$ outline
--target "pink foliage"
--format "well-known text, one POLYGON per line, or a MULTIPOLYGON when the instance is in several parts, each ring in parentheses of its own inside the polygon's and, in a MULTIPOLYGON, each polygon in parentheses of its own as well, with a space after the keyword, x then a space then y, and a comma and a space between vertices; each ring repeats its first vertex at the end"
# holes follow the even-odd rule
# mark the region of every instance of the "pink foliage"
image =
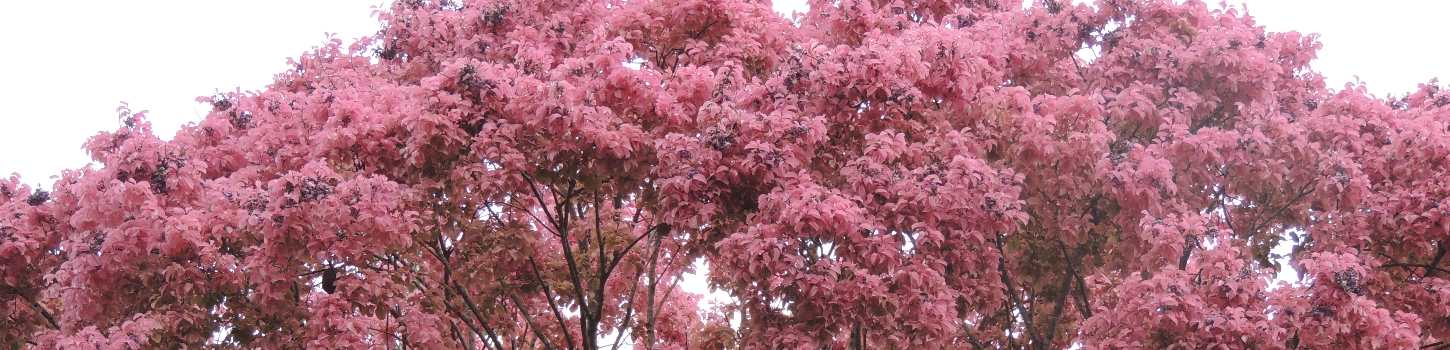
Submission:
POLYGON ((120 109, 121 128, 97 135, 84 145, 98 165, 69 171, 44 191, 13 177, 0 181, 0 348, 380 348, 595 349, 1138 348, 1405 349, 1444 346, 1450 337, 1450 93, 1434 81, 1398 100, 1372 97, 1358 84, 1331 91, 1309 66, 1319 45, 1311 34, 1266 32, 1238 9, 1215 10, 1199 1, 1103 0, 1092 5, 1043 0, 1025 8, 1016 1, 815 0, 799 18, 781 18, 762 0, 593 1, 401 0, 379 14, 384 30, 350 45, 334 40, 296 59, 263 91, 225 93, 200 99, 212 112, 167 140, 153 134, 144 114, 120 109), (726 298, 716 303, 682 288, 697 273, 726 298), (1297 281, 1275 281, 1278 271, 1298 270, 1297 281))

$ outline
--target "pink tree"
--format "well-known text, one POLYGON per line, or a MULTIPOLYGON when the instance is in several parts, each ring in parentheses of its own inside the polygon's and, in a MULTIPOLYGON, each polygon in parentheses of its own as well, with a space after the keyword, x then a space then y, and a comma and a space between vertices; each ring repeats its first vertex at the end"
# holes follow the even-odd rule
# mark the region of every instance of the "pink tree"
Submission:
POLYGON ((15 177, 0 183, 0 342, 10 347, 421 348, 517 349, 922 348, 1409 348, 1443 346, 1450 337, 1449 215, 1450 94, 1433 81, 1402 99, 1374 99, 1359 85, 1332 92, 1308 66, 1318 45, 1310 35, 1266 32, 1237 10, 1214 10, 1199 2, 1104 0, 1091 6, 1044 0, 1024 9, 1016 1, 811 1, 811 11, 788 21, 761 1, 404 1, 381 13, 383 31, 350 45, 335 40, 299 58, 265 90, 205 97, 212 113, 167 141, 154 136, 143 114, 121 109, 121 127, 86 143, 98 166, 69 171, 47 191, 26 187, 15 177), (716 308, 678 287, 699 261, 711 266, 707 279, 729 299, 716 308), (1295 284, 1274 281, 1285 261, 1302 274, 1295 284), (1288 257, 1271 253, 1277 246, 1293 246, 1288 257))

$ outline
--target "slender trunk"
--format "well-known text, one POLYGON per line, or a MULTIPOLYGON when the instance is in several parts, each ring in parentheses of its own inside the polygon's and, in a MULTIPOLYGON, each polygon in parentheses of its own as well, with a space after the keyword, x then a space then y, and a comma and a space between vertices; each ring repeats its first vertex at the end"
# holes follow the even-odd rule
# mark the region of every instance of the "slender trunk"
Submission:
POLYGON ((486 315, 481 312, 476 304, 472 301, 467 292, 459 285, 455 283, 453 287, 464 301, 467 307, 471 312, 482 328, 484 332, 482 335, 486 336, 485 345, 490 343, 497 349, 503 349, 502 344, 498 341, 496 333, 487 321, 486 315))
POLYGON ((1447 250, 1443 243, 1436 242, 1437 251, 1433 259, 1426 267, 1425 277, 1434 277, 1438 272, 1439 268, 1438 266, 1442 260, 1446 256, 1447 250))
POLYGON ((1061 278, 1058 288, 1053 310, 1048 322, 1047 328, 1044 333, 1042 342, 1038 344, 1037 349, 1046 350, 1051 346, 1056 334, 1056 329, 1064 311, 1065 305, 1073 281, 1071 273, 1065 273, 1061 278))
MULTIPOLYGON (((529 255, 528 260, 537 283, 541 286, 550 309, 560 329, 564 330, 563 334, 565 338, 567 348, 573 348, 573 341, 563 316, 557 304, 554 300, 554 295, 546 282, 543 278, 537 263, 533 257, 529 255)), ((520 314, 525 316, 528 321, 526 310, 516 296, 511 295, 516 306, 520 310, 520 314)), ((546 347, 550 345, 547 340, 541 338, 540 340, 545 342, 546 347)), ((533 327, 537 331, 537 327, 533 327)))
POLYGON ((852 350, 865 350, 865 341, 863 331, 859 321, 852 326, 851 336, 849 342, 848 348, 852 350))
MULTIPOLYGON (((518 310, 520 315, 525 321, 528 328, 533 331, 536 338, 541 341, 545 349, 552 350, 557 349, 548 340, 542 330, 536 325, 528 314, 526 309, 516 294, 509 294, 510 300, 518 310)), ((561 322, 561 329, 564 331, 567 339, 568 333, 567 328, 563 328, 561 322)), ((552 309, 557 311, 557 307, 552 309)), ((533 348, 532 344, 529 348, 533 348)))
POLYGON ((665 233, 662 232, 651 238, 653 247, 650 259, 648 263, 647 286, 647 324, 645 339, 645 349, 649 350, 653 350, 656 339, 655 324, 657 314, 656 303, 656 297, 658 281, 657 268, 658 255, 660 250, 662 237, 665 233))
POLYGON ((583 332, 582 341, 583 345, 582 349, 598 349, 597 343, 597 323, 592 320, 589 320, 585 322, 583 332))
POLYGON ((618 350, 622 339, 628 329, 634 322, 633 320, 637 302, 635 298, 639 283, 639 279, 644 271, 639 271, 632 280, 631 288, 626 301, 627 308, 623 317, 616 328, 616 337, 610 350, 618 350))
POLYGON ((1004 291, 1009 300, 1009 307, 1015 309, 1020 316, 1024 324, 1024 328, 1028 339, 1028 343, 1040 343, 1033 321, 1034 321, 1030 308, 1026 308, 1019 299, 1017 293, 1017 289, 1011 277, 1005 251, 1004 243, 1005 237, 1000 233, 996 235, 995 245, 999 253, 999 273, 1004 287, 1004 291))

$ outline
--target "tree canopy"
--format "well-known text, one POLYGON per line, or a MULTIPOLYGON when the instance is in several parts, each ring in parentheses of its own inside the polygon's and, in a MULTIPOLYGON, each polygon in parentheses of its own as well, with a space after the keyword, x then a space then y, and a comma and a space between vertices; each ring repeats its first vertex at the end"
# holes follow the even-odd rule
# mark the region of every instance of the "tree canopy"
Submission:
POLYGON ((121 126, 84 144, 97 165, 66 171, 50 188, 31 187, 15 176, 0 182, 0 346, 11 348, 248 348, 689 349, 1126 348, 1405 349, 1446 346, 1450 334, 1450 124, 1450 94, 1434 80, 1402 98, 1372 97, 1361 84, 1331 90, 1309 65, 1319 45, 1313 35, 1267 32, 1242 10, 1212 8, 1197 0, 1102 0, 1090 5, 1041 0, 1027 7, 1014 0, 811 0, 809 12, 787 19, 760 0, 400 0, 379 14, 383 30, 357 42, 332 41, 296 59, 266 89, 200 98, 212 111, 167 140, 154 134, 143 113, 120 109, 121 126), (679 287, 689 275, 701 275, 726 298, 716 303, 679 287), (1291 266, 1299 275, 1290 282, 1274 277, 1291 266))

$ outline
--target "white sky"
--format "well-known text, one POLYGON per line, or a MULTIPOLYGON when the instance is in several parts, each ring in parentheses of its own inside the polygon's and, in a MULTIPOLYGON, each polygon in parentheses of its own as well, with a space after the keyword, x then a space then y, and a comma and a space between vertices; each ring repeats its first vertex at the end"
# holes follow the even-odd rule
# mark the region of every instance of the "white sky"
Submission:
MULTIPOLYGON (((74 1, 7 1, 0 5, 0 178, 17 171, 25 182, 47 187, 62 169, 85 166, 89 159, 80 146, 89 136, 117 127, 115 108, 124 100, 135 110, 146 110, 161 137, 168 138, 184 123, 199 120, 208 109, 193 99, 219 91, 260 89, 286 67, 285 61, 325 41, 325 32, 347 40, 376 32, 378 25, 371 13, 386 0, 118 1, 82 0, 74 1)), ((1360 0, 1230 0, 1231 5, 1247 2, 1250 12, 1271 31, 1295 30, 1320 33, 1324 46, 1314 67, 1327 77, 1332 88, 1357 79, 1366 82, 1375 94, 1402 94, 1433 77, 1450 77, 1450 45, 1439 35, 1450 31, 1440 17, 1450 12, 1450 0, 1378 0, 1371 6, 1360 0)), ((774 6, 779 12, 804 11, 804 0, 784 0, 774 6)), ((701 278, 691 276, 683 288, 698 293, 706 290, 701 278)))
POLYGON ((259 89, 270 83, 273 75, 286 69, 286 61, 325 41, 324 32, 337 33, 339 38, 355 38, 375 32, 379 26, 372 16, 373 6, 383 4, 383 0, 277 0, 221 1, 132 0, 26 1, 0 1, 0 178, 17 171, 26 183, 49 185, 62 169, 83 167, 90 159, 81 148, 86 139, 98 132, 119 127, 116 108, 124 100, 135 110, 151 110, 148 115, 161 137, 168 138, 184 123, 198 120, 209 110, 193 100, 197 97, 223 91, 259 89))

